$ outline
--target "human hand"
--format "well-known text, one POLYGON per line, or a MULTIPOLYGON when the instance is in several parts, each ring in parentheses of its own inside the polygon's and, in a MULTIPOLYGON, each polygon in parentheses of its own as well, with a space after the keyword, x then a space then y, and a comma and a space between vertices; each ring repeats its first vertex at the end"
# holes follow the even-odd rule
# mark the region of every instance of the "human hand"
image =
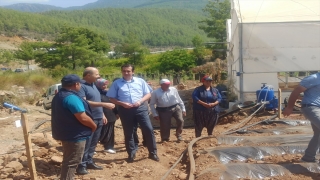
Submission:
POLYGON ((125 108, 129 109, 133 107, 133 105, 129 103, 124 103, 121 105, 125 108))
POLYGON ((93 133, 94 131, 95 133, 96 128, 97 130, 97 125, 95 123, 94 126, 91 128, 93 133))
POLYGON ((217 105, 216 103, 210 103, 209 105, 211 106, 209 107, 213 107, 217 105))
POLYGON ((207 108, 211 108, 210 104, 204 103, 203 106, 207 108))
POLYGON ((142 102, 138 101, 132 105, 134 106, 132 107, 138 107, 142 104, 140 103, 142 102))
POLYGON ((111 103, 103 103, 103 107, 111 110, 115 108, 115 104, 111 103))
POLYGON ((103 117, 103 123, 104 125, 108 123, 108 121, 106 117, 103 117))
POLYGON ((183 116, 186 116, 186 111, 184 111, 182 112, 183 116))
POLYGON ((290 108, 286 107, 283 111, 282 113, 284 116, 285 117, 289 116, 292 112, 293 108, 290 108))

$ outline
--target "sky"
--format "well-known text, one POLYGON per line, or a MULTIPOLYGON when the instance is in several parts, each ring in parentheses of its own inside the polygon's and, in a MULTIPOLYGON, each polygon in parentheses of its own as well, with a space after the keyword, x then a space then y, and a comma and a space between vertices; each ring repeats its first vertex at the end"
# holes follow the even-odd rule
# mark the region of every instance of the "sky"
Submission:
POLYGON ((0 0, 0 6, 11 5, 11 4, 22 3, 35 3, 51 5, 62 7, 79 6, 81 6, 90 3, 98 1, 96 0, 0 0))

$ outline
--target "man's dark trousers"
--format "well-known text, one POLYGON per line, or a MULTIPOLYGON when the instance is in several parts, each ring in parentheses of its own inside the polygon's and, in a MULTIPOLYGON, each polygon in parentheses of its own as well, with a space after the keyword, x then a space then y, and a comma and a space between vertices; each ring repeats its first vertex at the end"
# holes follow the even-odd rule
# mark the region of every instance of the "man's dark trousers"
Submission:
POLYGON ((157 154, 157 151, 155 139, 152 125, 151 124, 148 113, 148 107, 143 103, 142 105, 136 108, 132 108, 128 109, 125 108, 120 106, 118 110, 119 115, 122 123, 125 139, 125 144, 127 152, 129 156, 129 157, 133 157, 137 150, 137 148, 134 136, 136 125, 138 122, 142 131, 142 134, 144 134, 146 139, 145 139, 149 154, 157 154))
POLYGON ((86 167, 88 163, 89 164, 93 163, 93 157, 95 150, 96 147, 100 137, 101 131, 103 124, 102 119, 94 119, 95 124, 96 122, 97 127, 96 131, 92 133, 92 135, 87 139, 85 147, 84 154, 82 160, 82 161, 78 166, 78 168, 83 167, 87 168, 86 167))

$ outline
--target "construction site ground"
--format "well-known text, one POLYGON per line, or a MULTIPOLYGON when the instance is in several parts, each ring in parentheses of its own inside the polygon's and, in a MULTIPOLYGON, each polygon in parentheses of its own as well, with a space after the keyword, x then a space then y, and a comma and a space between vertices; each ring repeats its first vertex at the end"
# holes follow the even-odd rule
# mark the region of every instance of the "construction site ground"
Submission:
MULTIPOLYGON (((161 179, 176 161, 187 147, 191 140, 195 138, 194 129, 191 127, 185 128, 182 135, 185 140, 181 142, 177 142, 174 136, 175 130, 171 129, 171 137, 169 142, 161 142, 159 129, 154 129, 160 162, 156 162, 148 159, 148 150, 142 146, 141 131, 137 130, 141 141, 134 163, 126 163, 127 154, 125 150, 123 133, 120 121, 118 120, 115 128, 116 154, 108 154, 103 151, 103 146, 99 144, 94 157, 94 161, 99 165, 103 166, 104 170, 89 170, 89 175, 80 176, 76 176, 76 179, 141 179, 148 180, 161 179)), ((9 113, 9 109, 0 109, 0 131, 2 132, 0 136, 0 179, 29 179, 30 177, 27 166, 27 161, 22 129, 15 126, 15 121, 20 119, 20 112, 9 113)), ((56 179, 60 171, 60 166, 62 158, 61 144, 51 138, 51 132, 47 132, 45 137, 43 133, 35 133, 31 134, 32 140, 36 167, 38 179, 56 179)), ((208 154, 201 153, 205 148, 212 147, 228 146, 229 145, 218 144, 216 137, 202 140, 195 143, 193 147, 193 152, 196 164, 196 170, 195 175, 196 179, 219 179, 219 174, 206 173, 199 175, 202 171, 208 168, 213 167, 223 166, 216 158, 208 154)), ((218 136, 246 118, 246 113, 235 113, 235 114, 222 118, 214 130, 214 136, 218 136)), ((44 120, 50 120, 50 116, 42 112, 50 113, 50 111, 45 111, 40 107, 24 105, 30 111, 26 114, 29 120, 29 126, 31 127, 44 120)), ((186 154, 166 179, 187 179, 190 169, 189 159, 186 154)), ((298 162, 302 154, 285 154, 281 156, 273 156, 266 160, 258 162, 254 160, 248 160, 247 163, 272 163, 277 164, 298 162)), ((269 177, 263 179, 291 179, 298 180, 320 179, 320 175, 310 172, 302 174, 291 174, 284 176, 269 177)), ((266 119, 272 116, 274 112, 264 112, 252 118, 249 123, 250 124, 266 119)), ((306 119, 300 114, 293 114, 289 119, 306 119)), ((253 129, 269 129, 268 125, 259 125, 253 127, 253 129)), ((248 136, 273 136, 270 134, 251 134, 248 136)), ((40 126, 39 129, 44 129, 50 126, 49 122, 40 126)), ((207 136, 205 128, 202 135, 207 136)))

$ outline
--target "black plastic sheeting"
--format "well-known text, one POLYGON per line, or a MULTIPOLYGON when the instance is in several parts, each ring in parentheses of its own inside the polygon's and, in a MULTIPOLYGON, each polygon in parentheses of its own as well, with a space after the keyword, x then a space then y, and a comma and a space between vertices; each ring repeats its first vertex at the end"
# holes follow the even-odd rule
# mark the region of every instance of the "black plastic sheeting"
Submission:
POLYGON ((239 144, 247 146, 249 145, 262 144, 286 145, 295 144, 308 144, 313 135, 311 134, 299 134, 295 135, 284 135, 264 136, 219 136, 217 137, 218 141, 218 144, 222 144, 235 145, 239 144))
POLYGON ((294 154, 303 154, 305 150, 307 147, 307 145, 291 145, 287 146, 258 146, 250 147, 252 146, 246 147, 235 147, 213 148, 209 148, 205 149, 206 152, 213 156, 223 164, 226 164, 233 161, 237 161, 244 162, 250 158, 254 160, 262 160, 264 157, 273 155, 294 154))
POLYGON ((220 172, 220 180, 230 180, 243 178, 256 179, 262 179, 270 177, 281 176, 283 176, 288 175, 292 173, 299 174, 312 172, 315 173, 320 173, 320 165, 317 163, 308 163, 286 164, 253 164, 238 163, 234 164, 228 164, 224 166, 226 167, 211 168, 206 170, 199 174, 199 176, 205 173, 214 172, 220 172))
POLYGON ((247 129, 239 131, 236 132, 239 134, 260 134, 267 133, 276 135, 293 134, 310 134, 313 132, 311 126, 295 126, 287 128, 281 127, 277 127, 270 129, 251 129, 253 130, 247 129))

